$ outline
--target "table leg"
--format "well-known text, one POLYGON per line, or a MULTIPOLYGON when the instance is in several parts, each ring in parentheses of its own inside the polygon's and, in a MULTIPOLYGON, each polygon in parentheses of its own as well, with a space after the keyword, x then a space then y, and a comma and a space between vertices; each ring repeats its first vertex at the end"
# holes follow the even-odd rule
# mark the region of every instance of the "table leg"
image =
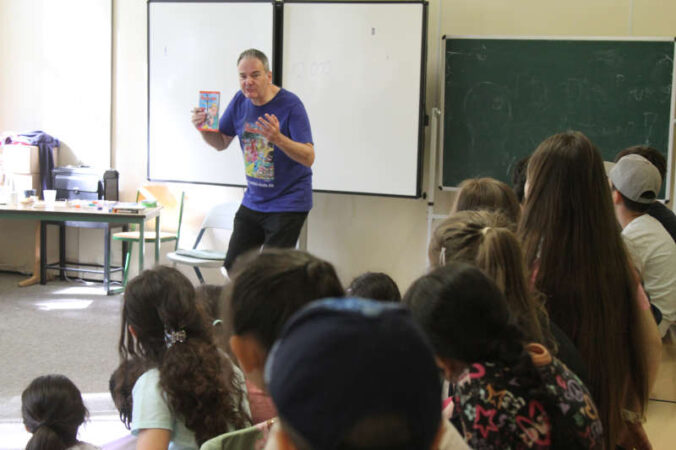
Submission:
POLYGON ((32 275, 30 278, 20 281, 18 284, 19 287, 23 287, 30 286, 36 284, 40 281, 40 241, 41 243, 40 234, 40 223, 37 223, 35 227, 35 256, 32 275))
POLYGON ((103 284, 104 290, 107 296, 109 294, 110 278, 110 256, 111 238, 110 223, 105 224, 104 231, 104 265, 103 284))
POLYGON ((156 237, 155 242, 155 265, 159 265, 160 255, 160 248, 161 244, 160 233, 160 217, 159 214, 156 218, 155 223, 155 233, 156 237))
POLYGON ((41 220, 40 223, 40 284, 46 284, 46 252, 46 228, 47 226, 45 222, 41 220))
POLYGON ((138 270, 140 274, 143 271, 144 267, 145 239, 144 234, 144 225, 142 221, 139 226, 139 266, 138 270))
POLYGON ((63 269, 66 265, 66 227, 64 223, 59 223, 59 264, 60 268, 59 272, 59 276, 62 281, 66 279, 65 275, 65 271, 63 269))

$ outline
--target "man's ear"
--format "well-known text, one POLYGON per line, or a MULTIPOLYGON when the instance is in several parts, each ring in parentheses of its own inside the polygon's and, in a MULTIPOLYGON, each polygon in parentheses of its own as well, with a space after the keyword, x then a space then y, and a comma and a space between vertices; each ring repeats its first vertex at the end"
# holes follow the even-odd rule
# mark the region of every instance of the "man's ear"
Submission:
POLYGON ((229 341, 230 347, 237 358, 243 371, 246 373, 250 373, 258 370, 262 371, 264 368, 267 354, 255 338, 249 335, 233 335, 229 341))
POLYGON ((618 205, 622 203, 622 197, 619 191, 615 189, 612 189, 611 192, 613 203, 614 205, 618 205))

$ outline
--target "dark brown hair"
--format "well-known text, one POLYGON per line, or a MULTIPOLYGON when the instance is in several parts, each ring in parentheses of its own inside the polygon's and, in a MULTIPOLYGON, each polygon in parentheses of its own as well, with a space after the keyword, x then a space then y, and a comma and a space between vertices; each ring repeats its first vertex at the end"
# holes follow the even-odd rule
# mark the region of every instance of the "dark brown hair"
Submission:
POLYGON ((135 384, 138 379, 146 370, 145 363, 141 358, 133 357, 134 358, 122 361, 118 367, 113 371, 109 380, 109 390, 114 403, 119 413, 120 419, 127 429, 131 428, 133 406, 132 391, 135 384))
POLYGON ((80 392, 70 379, 62 375, 46 375, 34 379, 23 392, 21 398, 23 423, 32 436, 26 446, 26 450, 38 450, 42 449, 59 450, 66 449, 77 444, 77 431, 79 427, 88 418, 88 412, 83 402, 80 392))
POLYGON ((141 357, 149 367, 158 367, 160 375, 160 386, 167 396, 168 402, 172 410, 194 434, 199 445, 211 438, 223 433, 248 426, 250 421, 244 412, 245 395, 235 375, 232 364, 217 348, 201 308, 197 307, 194 288, 188 279, 176 269, 159 266, 151 270, 146 270, 129 282, 125 290, 119 351, 122 362, 133 356, 141 357), (165 333, 185 333, 185 339, 172 345, 165 342, 165 333), (129 325, 135 330, 135 338, 129 330, 129 325))
POLYGON ((469 210, 486 210, 503 213, 513 223, 512 228, 515 228, 520 216, 520 205, 515 193, 510 186, 498 180, 491 178, 471 178, 460 183, 456 199, 451 211, 455 212, 469 210))
POLYGON ((489 276, 505 295, 509 308, 527 339, 544 344, 555 353, 558 345, 550 333, 548 316, 543 303, 542 295, 529 289, 526 270, 520 245, 514 233, 508 229, 511 221, 500 214, 487 211, 462 211, 453 214, 438 225, 431 238, 428 251, 430 265, 433 269, 442 266, 451 261, 462 261, 476 266, 489 276))
POLYGON ((519 228, 519 232, 528 266, 535 271, 535 286, 546 295, 550 317, 574 342, 589 370, 590 389, 598 407, 606 435, 606 448, 614 449, 622 424, 621 413, 628 390, 637 397, 642 408, 648 403, 647 362, 643 353, 638 328, 639 312, 637 300, 637 286, 615 217, 609 188, 601 156, 587 137, 580 132, 570 131, 551 136, 540 144, 530 159, 527 170, 529 190, 519 228))
POLYGON ((287 320, 297 311, 311 301, 329 297, 343 297, 344 291, 333 266, 329 263, 310 254, 299 250, 270 248, 262 251, 245 254, 237 260, 234 268, 233 283, 230 304, 233 329, 234 334, 241 335, 249 333, 256 338, 265 350, 269 351, 287 320))

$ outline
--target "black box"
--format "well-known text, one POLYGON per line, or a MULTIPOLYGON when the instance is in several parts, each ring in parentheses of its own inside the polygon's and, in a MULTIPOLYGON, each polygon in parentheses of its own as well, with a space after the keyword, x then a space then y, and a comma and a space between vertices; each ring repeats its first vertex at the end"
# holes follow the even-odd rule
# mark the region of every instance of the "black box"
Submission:
POLYGON ((75 167, 68 166, 64 167, 58 167, 53 170, 53 188, 57 191, 56 200, 99 200, 103 199, 108 200, 119 200, 118 180, 119 176, 118 172, 114 170, 108 170, 102 173, 101 171, 87 166, 75 167))

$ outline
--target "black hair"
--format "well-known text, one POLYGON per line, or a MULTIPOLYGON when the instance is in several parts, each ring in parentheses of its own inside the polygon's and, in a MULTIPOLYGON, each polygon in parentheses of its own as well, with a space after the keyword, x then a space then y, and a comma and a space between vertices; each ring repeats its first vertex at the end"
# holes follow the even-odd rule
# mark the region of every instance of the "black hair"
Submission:
POLYGON ((398 287, 396 283, 391 277, 384 273, 380 272, 367 272, 353 279, 347 290, 347 294, 363 298, 384 301, 392 301, 397 302, 401 301, 401 295, 398 287))
POLYGON ((23 422, 27 430, 33 434, 26 447, 27 450, 62 450, 77 444, 77 431, 79 427, 88 417, 88 412, 84 404, 79 390, 70 379, 62 375, 45 375, 34 379, 23 392, 21 397, 23 422))
POLYGON ((233 365, 214 343, 211 326, 207 322, 203 309, 197 306, 194 288, 185 275, 171 267, 159 266, 150 270, 146 270, 129 282, 125 290, 119 347, 120 356, 122 361, 134 356, 142 358, 149 368, 158 367, 161 387, 172 410, 195 435, 198 445, 233 428, 244 428, 250 424, 250 419, 244 411, 245 394, 235 375, 233 365), (167 342, 168 335, 179 339, 167 342), (133 327, 134 335, 128 330, 133 327))
POLYGON ((220 317, 222 308, 221 305, 223 286, 211 284, 201 284, 195 288, 195 294, 196 302, 203 307, 207 316, 207 320, 212 322, 220 317))
POLYGON ((237 335, 251 334, 256 338, 266 351, 269 351, 287 320, 302 307, 314 300, 330 297, 344 297, 344 291, 333 266, 329 263, 305 252, 293 249, 281 249, 269 248, 259 253, 255 252, 244 255, 238 259, 233 270, 233 281, 230 306, 233 332, 237 335))
POLYGON ((133 358, 122 361, 118 367, 113 371, 109 380, 109 390, 115 406, 118 410, 120 419, 127 429, 131 428, 133 404, 132 393, 134 385, 139 377, 146 371, 145 363, 141 358, 133 357, 133 358))

